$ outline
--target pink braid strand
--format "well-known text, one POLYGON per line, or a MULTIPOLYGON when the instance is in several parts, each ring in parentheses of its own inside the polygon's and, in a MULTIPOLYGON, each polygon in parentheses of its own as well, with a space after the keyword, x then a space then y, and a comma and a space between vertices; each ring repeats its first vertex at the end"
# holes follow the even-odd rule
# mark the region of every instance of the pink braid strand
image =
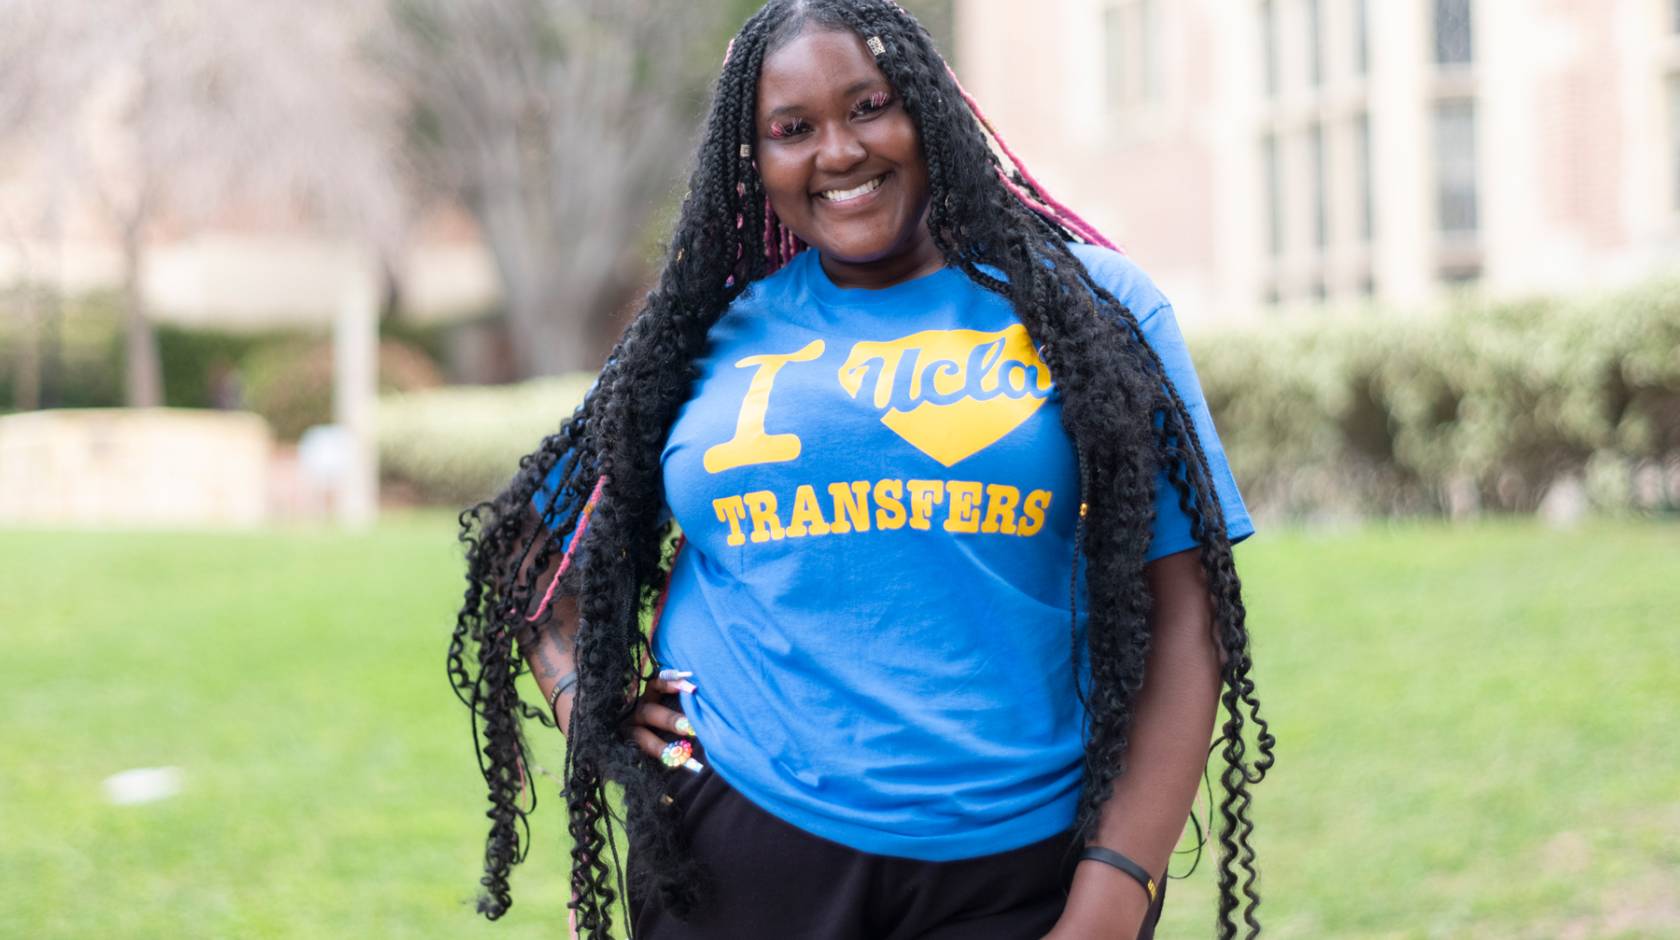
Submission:
POLYGON ((1025 197, 1022 190, 1009 179, 1006 172, 1000 168, 999 173, 1008 187, 1031 207, 1043 214, 1046 207, 1050 210, 1048 215, 1088 241, 1119 252, 1124 252, 1075 212, 1049 195, 1048 191, 1032 174, 985 115, 977 100, 961 83, 954 71, 947 64, 947 71, 971 111, 1024 179, 1043 196, 1043 203, 1025 197))
POLYGON ((570 567, 576 550, 587 530, 594 509, 602 495, 607 479, 604 475, 599 479, 581 512, 571 540, 563 555, 559 566, 536 612, 528 618, 528 622, 534 622, 541 618, 549 608, 560 579, 570 567))

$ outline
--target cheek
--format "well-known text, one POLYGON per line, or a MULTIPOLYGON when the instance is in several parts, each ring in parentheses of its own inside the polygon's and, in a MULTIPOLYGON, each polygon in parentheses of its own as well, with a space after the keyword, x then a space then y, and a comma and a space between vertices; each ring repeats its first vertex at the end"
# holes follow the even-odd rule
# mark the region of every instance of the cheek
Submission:
POLYGON ((872 149, 895 164, 902 180, 914 198, 925 198, 928 182, 926 163, 914 125, 906 115, 891 122, 885 122, 878 137, 871 142, 872 149))
POLYGON ((770 172, 761 172, 761 179, 772 210, 780 217, 784 219, 797 216, 805 211, 804 187, 802 182, 791 181, 786 177, 779 177, 770 172))
POLYGON ((923 165, 924 161, 917 131, 913 122, 908 115, 901 112, 881 122, 881 140, 877 143, 882 152, 902 166, 923 165))

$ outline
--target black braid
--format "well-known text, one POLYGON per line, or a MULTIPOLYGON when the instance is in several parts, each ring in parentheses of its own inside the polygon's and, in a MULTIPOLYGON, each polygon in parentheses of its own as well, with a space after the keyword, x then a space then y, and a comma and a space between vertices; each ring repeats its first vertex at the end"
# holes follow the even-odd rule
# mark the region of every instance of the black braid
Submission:
POLYGON ((1000 164, 923 28, 891 0, 771 0, 744 25, 719 78, 688 191, 659 282, 609 358, 592 392, 563 426, 520 462, 520 470, 502 494, 462 514, 468 585, 447 658, 451 684, 473 715, 473 734, 491 805, 480 911, 494 920, 511 905, 507 876, 524 852, 522 717, 551 723, 543 712, 519 701, 513 685, 524 665, 518 652, 546 623, 525 620, 538 596, 536 579, 559 551, 554 532, 571 532, 599 478, 608 480, 562 589, 579 599, 578 691, 570 722, 565 777, 573 862, 573 903, 580 936, 598 940, 611 936, 613 907, 620 897, 607 784, 622 786, 624 822, 639 884, 681 917, 700 911, 708 895, 706 873, 684 850, 672 808, 660 801, 667 773, 618 731, 645 684, 651 651, 638 619, 663 582, 660 454, 674 416, 690 393, 710 328, 748 284, 766 275, 766 192, 742 146, 756 141, 757 81, 765 56, 812 23, 881 39, 887 51, 876 60, 916 124, 929 170, 932 236, 947 263, 1009 300, 1050 367, 1063 400, 1063 423, 1081 454, 1087 587, 1088 739, 1076 827, 1089 836, 1119 775, 1149 647, 1149 594, 1142 567, 1154 517, 1154 482, 1164 468, 1192 524, 1213 602, 1216 639, 1223 655, 1219 752, 1222 757, 1218 937, 1257 936, 1257 892, 1249 790, 1272 766, 1274 742, 1255 698, 1243 600, 1211 472, 1188 414, 1132 312, 1093 280, 1068 247, 1074 233, 1028 209, 997 177, 1000 164), (541 526, 532 523, 531 501, 552 472, 561 482, 541 526), (1252 721, 1258 756, 1251 758, 1244 734, 1252 721))

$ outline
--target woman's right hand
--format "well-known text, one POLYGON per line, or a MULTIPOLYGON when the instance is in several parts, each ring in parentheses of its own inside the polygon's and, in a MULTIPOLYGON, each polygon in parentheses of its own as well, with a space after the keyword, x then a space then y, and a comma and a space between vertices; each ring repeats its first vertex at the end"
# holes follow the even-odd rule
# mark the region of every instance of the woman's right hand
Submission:
POLYGON ((674 698, 680 691, 692 692, 696 687, 690 680, 692 673, 664 669, 658 677, 650 681, 625 727, 634 743, 645 753, 658 760, 669 740, 678 737, 694 738, 694 731, 685 715, 679 710, 663 703, 667 696, 674 698))

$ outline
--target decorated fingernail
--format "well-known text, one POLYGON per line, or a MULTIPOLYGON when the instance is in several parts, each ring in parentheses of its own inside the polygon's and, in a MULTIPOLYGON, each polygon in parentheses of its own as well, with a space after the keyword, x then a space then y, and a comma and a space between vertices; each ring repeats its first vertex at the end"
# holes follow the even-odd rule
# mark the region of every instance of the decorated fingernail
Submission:
POLYGON ((693 749, 692 743, 687 740, 681 739, 668 743, 663 749, 660 756, 661 762, 669 768, 683 768, 695 773, 699 773, 704 769, 704 765, 692 757, 693 749))
POLYGON ((693 674, 692 671, 687 671, 669 668, 660 670, 658 674, 659 679, 668 681, 691 678, 693 674))
POLYGON ((684 715, 677 718, 674 725, 675 731, 679 734, 688 737, 693 737, 695 733, 692 725, 688 718, 684 715))

